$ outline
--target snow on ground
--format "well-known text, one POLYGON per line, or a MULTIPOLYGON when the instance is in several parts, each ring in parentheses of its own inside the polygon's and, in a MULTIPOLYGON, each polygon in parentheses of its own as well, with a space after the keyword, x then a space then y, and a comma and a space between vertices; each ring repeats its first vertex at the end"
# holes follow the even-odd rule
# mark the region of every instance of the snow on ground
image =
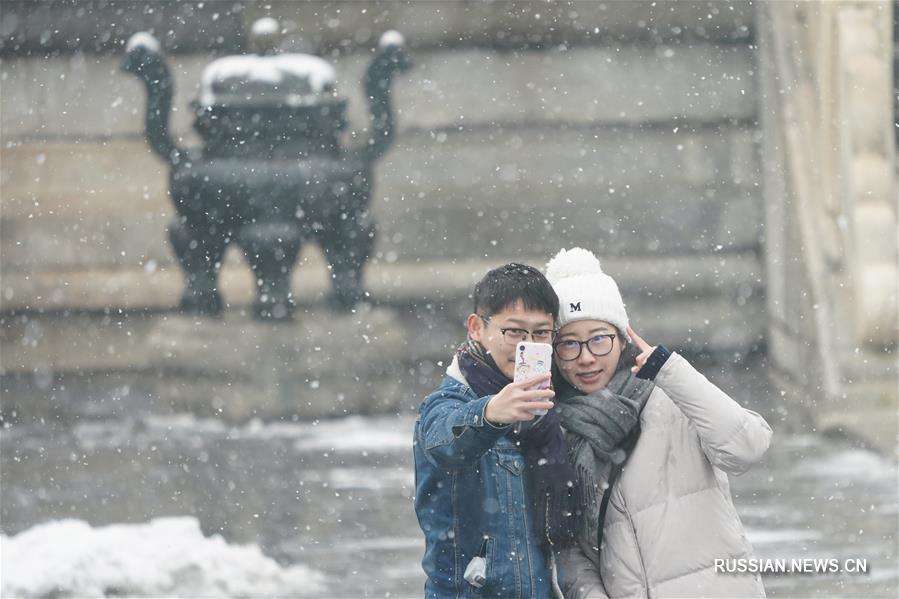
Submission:
POLYGON ((324 587, 324 575, 301 565, 283 567, 264 555, 256 545, 230 545, 219 535, 204 537, 197 519, 192 517, 157 518, 145 524, 119 524, 94 528, 82 520, 59 520, 37 525, 13 537, 0 535, 0 562, 3 575, 0 585, 0 596, 47 598, 120 596, 125 597, 202 597, 321 596, 324 587))
MULTIPOLYGON (((296 439, 295 448, 300 451, 328 450, 350 452, 386 453, 407 451, 411 452, 415 417, 409 415, 399 416, 352 416, 330 420, 326 419, 309 422, 263 422, 259 420, 252 420, 242 426, 230 428, 218 420, 198 419, 191 415, 182 414, 174 416, 149 416, 142 421, 150 432, 194 437, 199 434, 215 437, 226 435, 230 439, 296 439)), ((106 429, 79 426, 79 440, 97 436, 106 429)))
POLYGON ((849 449, 830 455, 807 459, 797 464, 794 468, 794 475, 799 478, 832 478, 844 481, 847 485, 858 480, 864 481, 877 480, 895 480, 896 474, 895 465, 885 458, 873 452, 860 449, 849 449))
POLYGON ((823 536, 820 532, 813 530, 789 528, 771 529, 758 529, 749 527, 745 527, 745 531, 750 542, 753 546, 770 545, 778 545, 788 543, 797 543, 820 540, 823 536))
POLYGON ((403 418, 387 417, 348 417, 339 420, 321 421, 313 428, 306 431, 307 435, 296 441, 295 448, 300 451, 323 450, 342 452, 351 452, 386 453, 403 451, 411 452, 413 439, 414 419, 410 417, 403 418))

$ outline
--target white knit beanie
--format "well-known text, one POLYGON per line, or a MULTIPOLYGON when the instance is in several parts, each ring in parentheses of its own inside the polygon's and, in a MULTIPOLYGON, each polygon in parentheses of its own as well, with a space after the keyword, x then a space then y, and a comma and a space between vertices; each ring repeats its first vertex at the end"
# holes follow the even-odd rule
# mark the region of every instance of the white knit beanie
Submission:
POLYGON ((593 253, 582 248, 575 247, 569 250, 562 249, 547 265, 546 276, 557 294, 560 302, 559 319, 559 328, 570 322, 582 320, 600 320, 614 325, 627 340, 632 341, 628 335, 628 318, 618 286, 613 279, 602 271, 599 261, 593 253))

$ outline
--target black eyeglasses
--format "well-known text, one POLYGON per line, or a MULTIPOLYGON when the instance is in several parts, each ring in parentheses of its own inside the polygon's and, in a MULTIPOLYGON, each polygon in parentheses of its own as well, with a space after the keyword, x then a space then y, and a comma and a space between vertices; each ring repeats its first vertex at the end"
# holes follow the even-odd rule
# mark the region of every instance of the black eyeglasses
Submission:
POLYGON ((600 334, 592 337, 586 341, 581 341, 573 339, 566 339, 553 344, 554 352, 562 361, 571 361, 580 357, 584 347, 586 346, 589 352, 596 357, 602 357, 611 353, 614 345, 614 339, 618 336, 615 334, 600 334))
MULTIPOLYGON (((527 340, 529 336, 533 342, 544 343, 550 343, 555 336, 556 332, 554 329, 539 329, 534 331, 518 328, 500 328, 503 338, 506 343, 513 344, 527 340)), ((477 315, 486 323, 490 324, 490 316, 477 315)))

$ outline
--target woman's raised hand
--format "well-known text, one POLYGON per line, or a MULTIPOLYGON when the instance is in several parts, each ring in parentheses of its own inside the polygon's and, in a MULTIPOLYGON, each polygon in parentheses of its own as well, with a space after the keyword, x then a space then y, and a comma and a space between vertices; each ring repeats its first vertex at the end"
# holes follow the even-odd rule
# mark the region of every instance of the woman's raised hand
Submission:
POLYGON ((631 368, 632 373, 638 373, 645 364, 655 349, 655 346, 651 346, 642 338, 628 325, 627 331, 628 335, 633 341, 637 347, 640 353, 636 358, 636 365, 631 368))

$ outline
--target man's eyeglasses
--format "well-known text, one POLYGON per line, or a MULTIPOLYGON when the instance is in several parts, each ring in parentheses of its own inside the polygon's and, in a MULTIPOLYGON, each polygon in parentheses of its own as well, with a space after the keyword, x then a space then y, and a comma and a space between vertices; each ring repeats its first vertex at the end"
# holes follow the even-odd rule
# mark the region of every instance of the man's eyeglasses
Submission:
MULTIPOLYGON (((555 336, 556 332, 554 329, 539 329, 534 331, 518 328, 500 328, 503 338, 506 343, 513 344, 527 340, 529 336, 533 342, 544 343, 550 343, 555 336)), ((490 316, 478 316, 486 323, 490 324, 490 316)))
POLYGON ((554 350, 557 356, 564 361, 571 361, 580 357, 584 347, 586 346, 589 352, 596 357, 602 357, 611 353, 614 345, 614 340, 617 334, 600 334, 592 337, 586 341, 581 341, 573 339, 566 339, 553 344, 554 350))

